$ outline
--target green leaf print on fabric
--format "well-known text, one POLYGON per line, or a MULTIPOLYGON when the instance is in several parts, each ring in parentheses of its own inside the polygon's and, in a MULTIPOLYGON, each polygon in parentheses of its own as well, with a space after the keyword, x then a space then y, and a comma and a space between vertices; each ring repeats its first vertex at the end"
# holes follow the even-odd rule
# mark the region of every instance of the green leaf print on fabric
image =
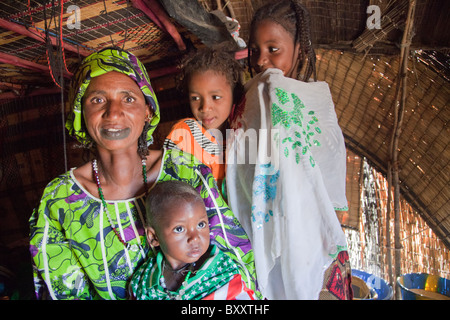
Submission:
MULTIPOLYGON (((290 94, 283 89, 275 88, 275 94, 279 103, 273 103, 271 109, 272 127, 283 127, 287 130, 286 136, 281 141, 285 146, 282 153, 288 158, 291 154, 290 150, 292 150, 297 164, 299 164, 302 156, 306 154, 312 145, 320 146, 320 142, 314 138, 316 134, 321 134, 322 131, 319 126, 319 120, 313 110, 308 111, 305 116, 305 105, 295 93, 290 94)), ((313 168, 315 165, 315 159, 309 154, 309 162, 313 168)))

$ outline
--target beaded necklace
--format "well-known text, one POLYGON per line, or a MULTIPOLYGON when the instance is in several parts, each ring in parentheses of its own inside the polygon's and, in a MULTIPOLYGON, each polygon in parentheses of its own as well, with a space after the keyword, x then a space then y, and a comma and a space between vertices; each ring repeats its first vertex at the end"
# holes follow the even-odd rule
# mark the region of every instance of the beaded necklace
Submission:
MULTIPOLYGON (((106 214, 110 224, 114 232, 118 238, 121 243, 126 247, 126 243, 117 230, 114 225, 110 216, 100 183, 99 175, 98 170, 97 159, 93 159, 95 160, 92 160, 92 165, 93 171, 97 186, 99 195, 103 205, 106 214)), ((147 181, 146 159, 144 157, 142 160, 142 171, 143 179, 145 190, 145 195, 148 192, 147 181)))
MULTIPOLYGON (((196 274, 197 270, 193 271, 196 264, 195 262, 193 263, 188 263, 182 267, 176 270, 170 269, 172 268, 167 267, 168 270, 174 274, 187 274, 181 286, 186 287, 187 286, 187 282, 190 276, 196 274)), ((184 288, 179 290, 178 294, 175 295, 170 292, 167 287, 165 282, 164 271, 166 268, 166 264, 164 259, 163 261, 161 275, 160 280, 160 284, 164 291, 168 296, 170 300, 182 300, 182 298, 185 293, 185 292, 184 288)))

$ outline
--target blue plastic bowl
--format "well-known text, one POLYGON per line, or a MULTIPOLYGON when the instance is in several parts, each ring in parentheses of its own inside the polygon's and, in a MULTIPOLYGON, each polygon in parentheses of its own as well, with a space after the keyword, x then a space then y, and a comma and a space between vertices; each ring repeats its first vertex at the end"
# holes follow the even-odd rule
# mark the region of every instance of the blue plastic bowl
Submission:
POLYGON ((391 300, 393 296, 393 290, 391 286, 383 279, 374 275, 360 270, 352 269, 352 275, 356 276, 364 281, 370 289, 373 289, 376 293, 376 297, 369 299, 363 299, 366 300, 391 300))
POLYGON ((432 293, 438 293, 442 295, 450 298, 450 280, 434 275, 423 273, 412 273, 408 274, 404 274, 397 278, 397 282, 401 290, 402 300, 432 300, 439 299, 439 297, 434 298, 429 295, 424 294, 420 292, 413 291, 414 289, 418 289, 425 290, 432 293))

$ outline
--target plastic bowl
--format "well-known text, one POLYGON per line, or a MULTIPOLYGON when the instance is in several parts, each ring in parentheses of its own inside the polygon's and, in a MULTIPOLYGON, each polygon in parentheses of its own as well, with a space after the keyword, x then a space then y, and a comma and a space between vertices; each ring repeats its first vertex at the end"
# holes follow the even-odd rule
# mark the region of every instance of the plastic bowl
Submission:
POLYGON ((358 278, 362 279, 371 290, 372 294, 367 298, 360 300, 391 300, 393 296, 393 291, 392 287, 388 283, 388 282, 381 278, 372 274, 365 272, 360 270, 352 269, 352 276, 358 277, 358 278), (375 294, 372 292, 375 291, 375 294))
POLYGON ((397 282, 401 290, 402 300, 450 300, 450 280, 434 275, 423 273, 412 273, 408 274, 404 274, 397 278, 397 282))

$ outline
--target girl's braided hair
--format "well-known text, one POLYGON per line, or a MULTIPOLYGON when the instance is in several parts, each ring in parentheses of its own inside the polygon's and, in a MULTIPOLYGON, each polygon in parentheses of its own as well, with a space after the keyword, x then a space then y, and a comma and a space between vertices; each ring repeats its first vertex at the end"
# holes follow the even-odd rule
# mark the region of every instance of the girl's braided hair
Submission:
MULTIPOLYGON (((310 24, 310 16, 308 10, 297 0, 281 1, 275 1, 263 6, 256 11, 251 23, 250 30, 255 30, 259 23, 265 20, 273 21, 281 26, 292 35, 295 44, 300 43, 299 64, 297 69, 294 76, 298 79, 306 59, 306 66, 302 81, 308 81, 312 74, 315 81, 317 80, 316 73, 316 59, 315 52, 312 46, 310 24)), ((249 60, 250 58, 250 43, 249 45, 249 60)))

